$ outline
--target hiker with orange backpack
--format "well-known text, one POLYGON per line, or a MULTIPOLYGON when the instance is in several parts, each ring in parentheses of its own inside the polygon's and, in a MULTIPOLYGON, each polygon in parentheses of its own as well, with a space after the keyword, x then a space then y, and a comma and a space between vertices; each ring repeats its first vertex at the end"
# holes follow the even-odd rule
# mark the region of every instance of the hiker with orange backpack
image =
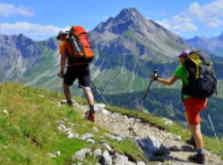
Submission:
POLYGON ((59 46, 59 52, 61 56, 60 61, 60 70, 58 74, 59 77, 63 78, 63 83, 64 93, 66 100, 66 104, 70 106, 74 105, 73 104, 71 97, 70 87, 77 78, 79 82, 79 86, 82 88, 85 95, 88 101, 89 107, 90 110, 87 112, 86 117, 89 120, 94 122, 95 120, 94 101, 94 97, 92 91, 90 87, 91 80, 90 79, 90 73, 89 66, 90 62, 94 59, 94 55, 92 50, 88 39, 88 35, 84 28, 79 26, 74 26, 67 32, 60 32, 56 38, 60 41, 59 46))
POLYGON ((212 70, 211 69, 209 64, 207 64, 203 57, 197 52, 187 50, 182 52, 179 56, 179 60, 180 64, 177 68, 173 77, 168 79, 160 78, 157 73, 156 76, 152 75, 152 79, 156 81, 165 85, 170 85, 174 84, 177 80, 181 80, 183 85, 182 90, 182 101, 184 105, 186 119, 188 123, 189 129, 191 130, 192 136, 190 140, 187 140, 187 144, 188 143, 195 146, 198 152, 194 155, 189 157, 189 160, 193 162, 202 164, 205 162, 204 145, 201 129, 200 123, 201 121, 200 112, 207 107, 208 100, 207 98, 211 96, 216 90, 217 81, 212 70))

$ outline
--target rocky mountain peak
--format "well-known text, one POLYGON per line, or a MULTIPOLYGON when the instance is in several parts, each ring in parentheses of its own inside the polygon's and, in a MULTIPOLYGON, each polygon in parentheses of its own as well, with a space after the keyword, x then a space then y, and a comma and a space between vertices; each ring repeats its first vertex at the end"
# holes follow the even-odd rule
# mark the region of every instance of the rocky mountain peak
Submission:
POLYGON ((125 8, 127 9, 123 9, 116 17, 111 17, 105 22, 98 25, 95 29, 95 31, 100 32, 104 32, 106 31, 111 32, 115 34, 121 34, 126 31, 127 31, 131 28, 135 28, 140 29, 141 26, 147 21, 137 9, 133 8, 125 8))
POLYGON ((197 36, 194 37, 188 40, 198 41, 201 40, 201 37, 197 36))
POLYGON ((15 36, 14 35, 15 42, 16 40, 16 45, 20 46, 18 47, 22 46, 34 44, 34 41, 31 39, 27 37, 22 34, 20 34, 15 36))
POLYGON ((135 21, 135 19, 143 19, 144 17, 142 15, 137 9, 133 8, 126 8, 122 10, 115 18, 117 21, 118 19, 125 20, 131 20, 135 21))

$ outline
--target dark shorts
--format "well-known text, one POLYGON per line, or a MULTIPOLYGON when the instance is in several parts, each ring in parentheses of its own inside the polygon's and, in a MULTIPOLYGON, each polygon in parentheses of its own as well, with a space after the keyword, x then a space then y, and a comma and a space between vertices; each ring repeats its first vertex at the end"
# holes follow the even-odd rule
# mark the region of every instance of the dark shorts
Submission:
POLYGON ((91 80, 90 79, 90 74, 89 67, 87 66, 71 66, 73 67, 68 67, 66 72, 64 76, 64 83, 69 86, 71 86, 74 82, 77 78, 79 82, 79 86, 82 87, 89 87, 90 85, 91 80))

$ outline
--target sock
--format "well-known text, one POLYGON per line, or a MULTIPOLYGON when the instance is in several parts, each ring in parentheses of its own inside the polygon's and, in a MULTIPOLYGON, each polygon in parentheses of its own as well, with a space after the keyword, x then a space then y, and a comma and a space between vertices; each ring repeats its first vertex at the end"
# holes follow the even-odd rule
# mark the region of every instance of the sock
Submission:
POLYGON ((94 109, 94 105, 89 105, 90 111, 90 113, 94 113, 95 112, 94 109))
POLYGON ((200 154, 204 153, 204 149, 197 149, 197 153, 200 154))

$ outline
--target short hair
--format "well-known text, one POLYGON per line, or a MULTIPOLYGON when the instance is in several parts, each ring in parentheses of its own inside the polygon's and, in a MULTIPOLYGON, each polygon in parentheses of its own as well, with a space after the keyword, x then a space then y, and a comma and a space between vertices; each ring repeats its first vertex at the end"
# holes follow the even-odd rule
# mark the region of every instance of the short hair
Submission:
POLYGON ((60 31, 57 36, 56 39, 59 40, 60 40, 61 36, 67 35, 67 33, 62 31, 60 31))

